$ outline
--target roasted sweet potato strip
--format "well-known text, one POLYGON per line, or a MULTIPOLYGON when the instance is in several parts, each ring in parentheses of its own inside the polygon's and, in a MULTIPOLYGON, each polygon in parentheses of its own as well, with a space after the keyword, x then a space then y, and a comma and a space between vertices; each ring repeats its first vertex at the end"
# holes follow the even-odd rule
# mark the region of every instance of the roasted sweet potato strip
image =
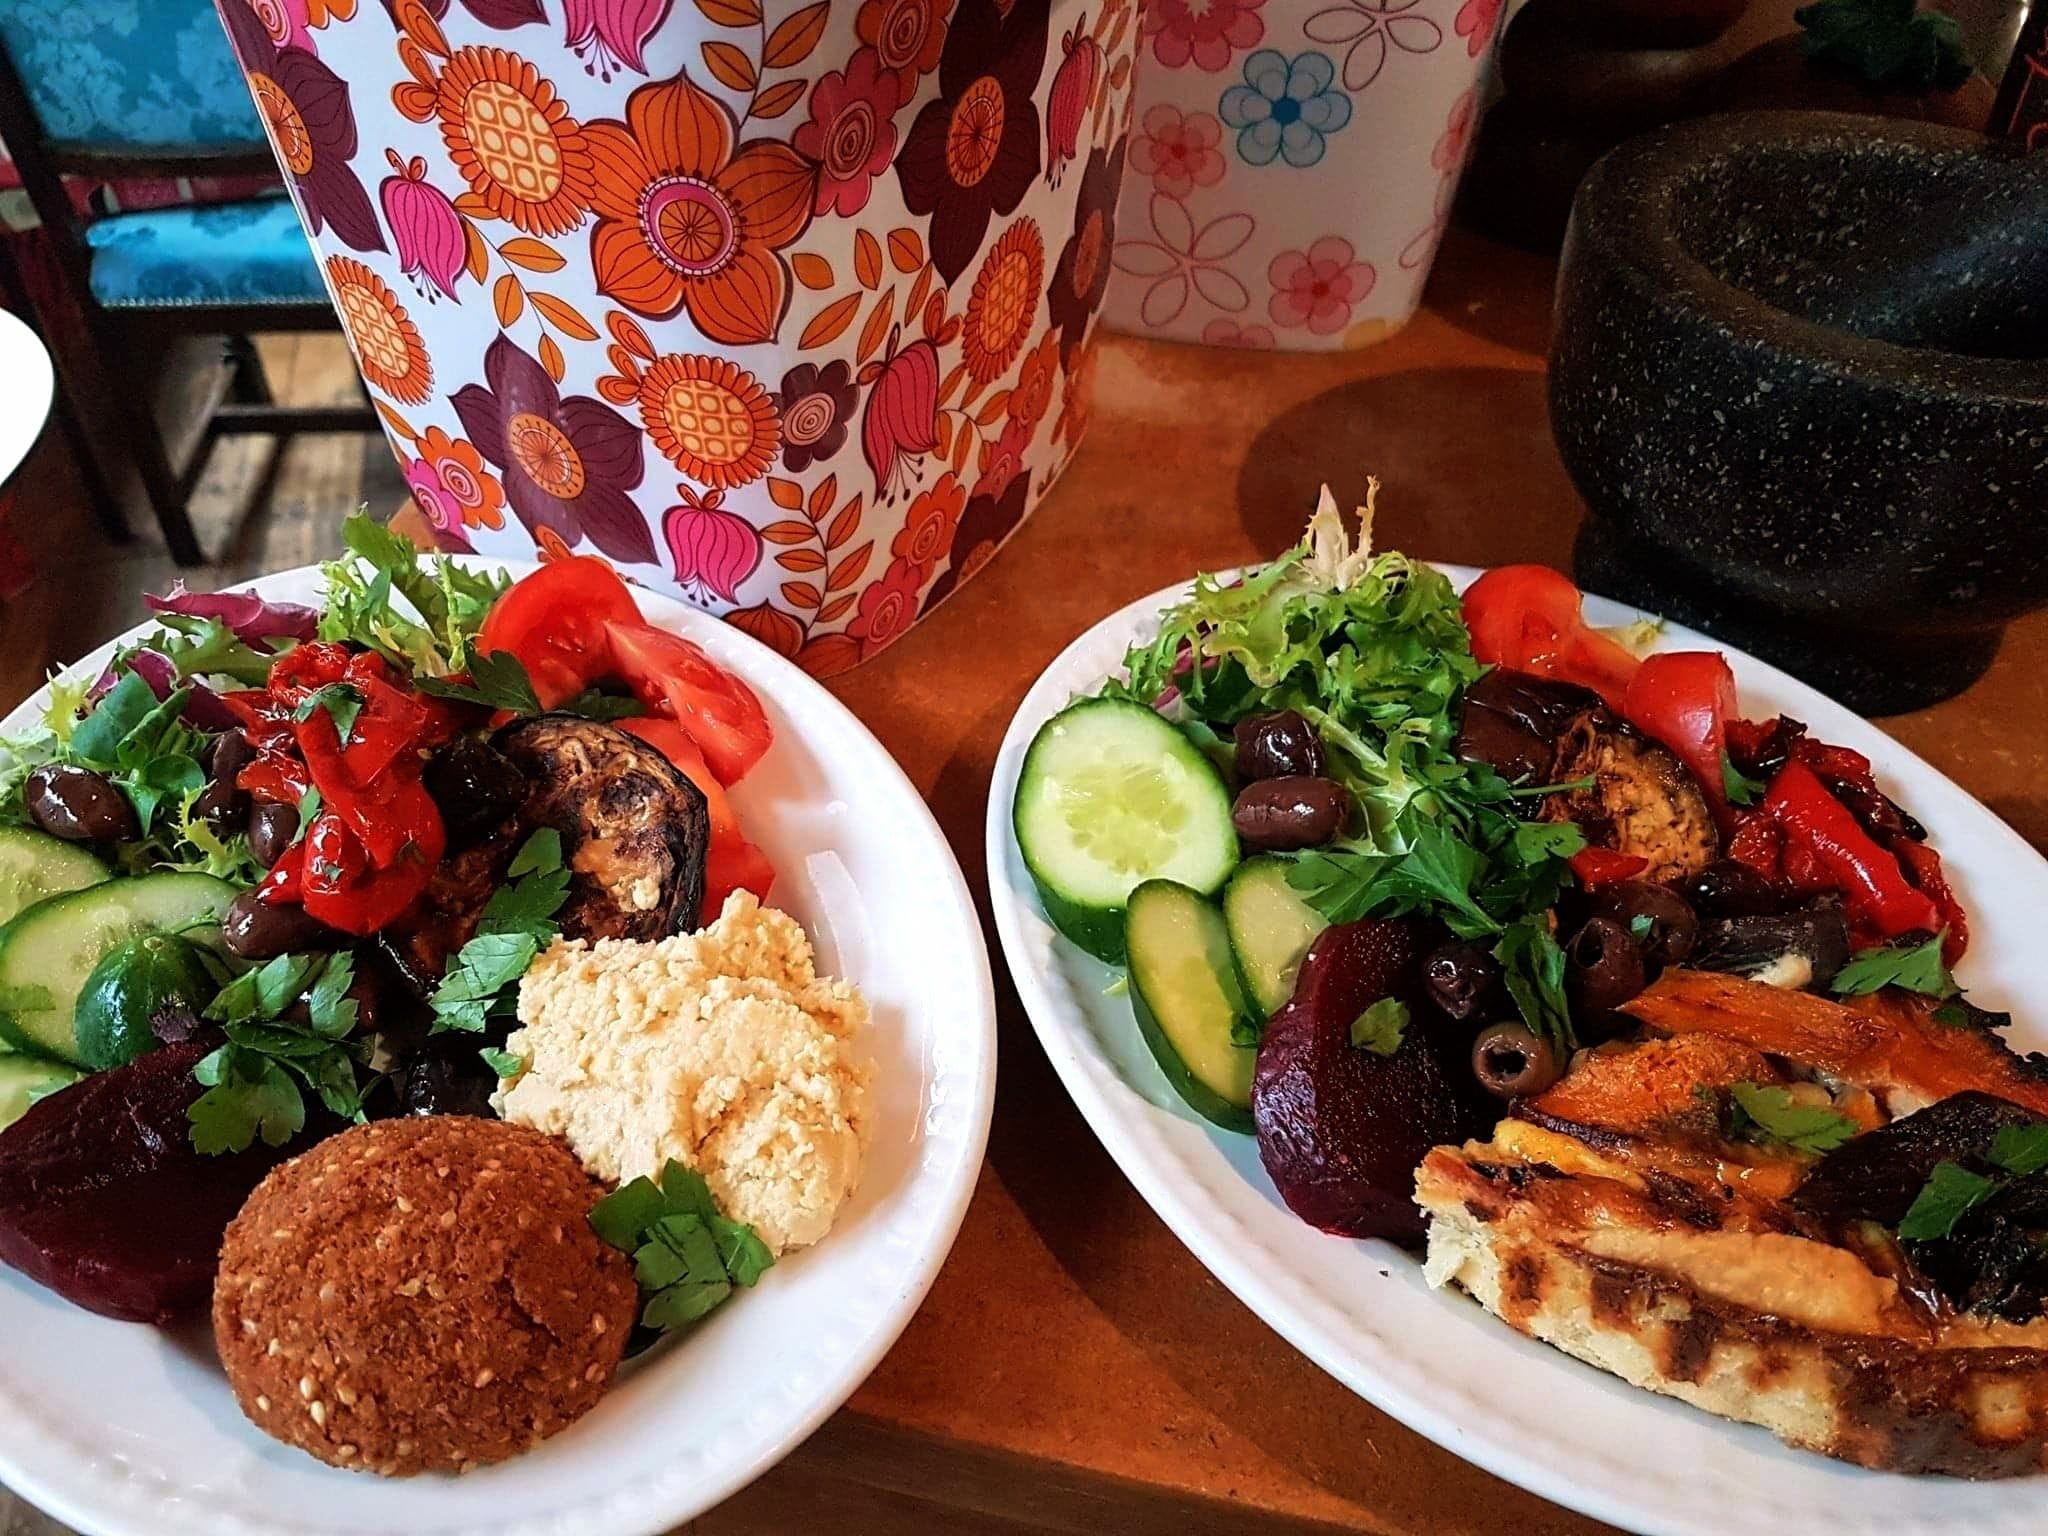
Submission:
POLYGON ((1842 1003, 1725 974, 1673 968, 1622 1010, 1664 1035, 1711 1033, 1887 1095, 1893 1116, 1975 1087, 2048 1115, 2048 1085, 1994 1035, 1976 1027, 1946 1025, 1933 1018, 1934 1001, 1890 993, 1842 1003))

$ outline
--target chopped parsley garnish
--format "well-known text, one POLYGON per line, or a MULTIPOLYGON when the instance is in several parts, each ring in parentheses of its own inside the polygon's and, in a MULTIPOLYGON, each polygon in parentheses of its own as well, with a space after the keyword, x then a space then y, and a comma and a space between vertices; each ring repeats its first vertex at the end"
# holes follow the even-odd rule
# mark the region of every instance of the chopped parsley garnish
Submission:
POLYGON ((1492 950, 1502 968, 1502 980, 1526 1026, 1564 1059, 1575 1043, 1564 982, 1567 959, 1542 915, 1526 917, 1509 926, 1492 950))
POLYGON ((463 670, 467 671, 470 681, 464 684, 447 678, 417 678, 416 682, 421 691, 435 696, 467 701, 519 715, 539 714, 542 707, 523 663, 509 650, 468 655, 463 670))
POLYGON ((201 1153, 240 1152, 259 1137, 270 1146, 282 1146, 305 1125, 304 1089, 311 1089, 333 1113, 345 1119, 363 1119, 357 1067, 367 1056, 366 1046, 349 1038, 357 1025, 358 1004, 347 992, 353 979, 353 958, 345 951, 331 955, 285 954, 231 980, 204 1010, 203 1017, 219 1023, 228 1041, 195 1065, 194 1078, 207 1090, 187 1108, 192 1144, 201 1153), (303 1019, 287 1016, 303 998, 303 1019))
POLYGON ((1744 807, 1753 806, 1766 790, 1764 782, 1746 775, 1736 767, 1725 749, 1720 756, 1723 795, 1732 806, 1744 807))
POLYGON ((642 1296, 641 1327, 661 1333, 690 1326, 723 1304, 737 1287, 752 1287, 776 1261, 752 1227, 721 1215, 702 1175, 669 1159, 657 1183, 643 1176, 628 1182, 593 1206, 588 1219, 599 1237, 609 1245, 631 1255, 642 1296))
POLYGON ((1994 1193, 1998 1186, 1994 1179, 1975 1173, 1955 1161, 1944 1160, 1934 1167, 1928 1180, 1899 1224, 1897 1231, 1902 1239, 1924 1241, 1947 1237, 1967 1213, 1994 1193))
POLYGON ((1784 1145, 1805 1152, 1826 1153, 1850 1141, 1861 1129, 1856 1121, 1828 1106, 1800 1103, 1787 1087, 1744 1082, 1730 1086, 1730 1132, 1739 1139, 1784 1145))
POLYGON ((643 716, 647 711, 638 699, 608 694, 596 688, 590 688, 560 707, 564 712, 601 722, 607 722, 643 716))
POLYGON ((463 946, 430 1000, 436 1017, 429 1033, 451 1030, 482 1031, 490 1017, 512 1012, 514 987, 540 952, 560 932, 555 917, 566 899, 571 873, 563 862, 560 834, 554 828, 542 828, 529 836, 508 867, 508 883, 494 891, 481 914, 476 934, 463 946))
POLYGON ((479 1055, 500 1080, 515 1078, 525 1070, 527 1063, 526 1058, 516 1053, 494 1047, 487 1046, 480 1049, 479 1055))
POLYGON ((1400 999, 1389 996, 1370 1005, 1350 1026, 1349 1036, 1352 1046, 1382 1056, 1392 1056, 1400 1047, 1410 1016, 1407 1006, 1400 999))
POLYGON ((1863 950, 1841 968, 1829 985, 1836 995, 1851 996, 1871 994, 1888 985, 1940 999, 1955 999, 1961 992, 1942 960, 1945 931, 1920 944, 1886 946, 1863 950))
POLYGON ((332 719, 339 743, 346 748, 356 722, 367 700, 359 688, 347 682, 335 682, 322 685, 306 696, 293 711, 292 718, 300 722, 308 720, 317 712, 324 709, 332 719))
POLYGON ((1992 1163, 2018 1177, 2028 1177, 2048 1167, 2048 1122, 2035 1122, 2022 1125, 2010 1125, 2000 1128, 1987 1155, 1992 1163))

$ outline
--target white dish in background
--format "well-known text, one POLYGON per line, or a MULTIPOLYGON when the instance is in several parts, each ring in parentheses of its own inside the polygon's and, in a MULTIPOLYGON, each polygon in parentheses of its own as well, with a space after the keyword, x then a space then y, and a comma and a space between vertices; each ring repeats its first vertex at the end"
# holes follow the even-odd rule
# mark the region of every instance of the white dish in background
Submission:
MULTIPOLYGON (((1429 1289, 1418 1261, 1389 1243, 1330 1237, 1286 1210, 1260 1164, 1254 1139, 1213 1127, 1178 1100, 1139 1036, 1126 998, 1105 994, 1116 972, 1058 936, 1044 917, 1010 827, 1023 752, 1044 720, 1118 669, 1129 645, 1155 636, 1159 612, 1187 592, 1180 586, 1131 603, 1079 638, 1048 667, 1020 705, 996 759, 985 842, 996 928, 1022 1002, 1053 1065, 1095 1133, 1147 1202, 1205 1266, 1263 1320, 1346 1386, 1443 1447, 1545 1498, 1647 1536, 1954 1536, 2018 1536, 2048 1529, 2048 1482, 2038 1477, 1986 1483, 1874 1473, 1782 1445, 1764 1430, 1725 1421, 1628 1385, 1513 1331, 1459 1293, 1429 1289)), ((1672 624, 1656 649, 1720 648, 1732 662, 1745 715, 1786 713, 1807 723, 1819 738, 1867 753, 1882 784, 1923 823, 1972 919, 1973 940, 1959 977, 1980 1003, 2017 1010, 2009 1038, 2020 1051, 2048 1048, 2048 1022, 2037 1000, 2048 992, 2048 953, 2037 930, 2048 901, 2048 862, 1991 812, 1875 727, 1775 668, 1672 624)), ((1588 599, 1590 622, 1617 626, 1638 616, 1610 600, 1588 599)), ((1478 571, 1442 566, 1462 591, 1478 571)))
MULTIPOLYGON (((203 1325, 172 1334, 87 1313, 3 1267, 0 1278, 0 1480, 57 1518, 95 1536, 632 1536, 669 1530, 729 1496, 801 1442, 865 1377, 917 1310, 956 1234, 982 1162, 996 1073, 993 997, 984 937, 954 856, 915 789, 869 731, 817 683, 765 646, 679 602, 638 591, 647 619, 687 634, 759 693, 776 731, 775 745, 732 795, 748 831, 779 871, 774 896, 817 941, 820 970, 849 976, 873 1004, 874 1133, 862 1185, 824 1242, 787 1258, 693 1333, 633 1362, 589 1416, 522 1457, 466 1475, 389 1480, 332 1469, 263 1435, 238 1411, 203 1325)), ((248 584, 273 600, 317 602, 318 572, 308 566, 248 584)), ((17 730, 44 701, 40 693, 0 725, 17 730)), ((466 561, 523 575, 531 562, 466 561)), ((103 667, 112 643, 71 670, 103 667)))

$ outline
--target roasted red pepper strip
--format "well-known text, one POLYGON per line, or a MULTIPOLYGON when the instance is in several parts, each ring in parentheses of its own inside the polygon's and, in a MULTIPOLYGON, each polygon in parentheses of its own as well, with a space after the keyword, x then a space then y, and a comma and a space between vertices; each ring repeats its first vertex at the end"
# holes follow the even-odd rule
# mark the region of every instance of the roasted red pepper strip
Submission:
POLYGON ((1571 857, 1569 862, 1582 887, 1589 892, 1595 892, 1615 883, 1632 878, 1648 867, 1647 858, 1602 848, 1589 846, 1571 857))
POLYGON ((1793 761, 1780 770, 1758 810, 1784 831, 1788 855, 1795 844, 1809 855, 1834 888, 1844 891, 1852 921, 1886 939, 1917 931, 1933 932, 1941 923, 1935 902, 1908 882, 1896 856, 1872 840, 1847 810, 1804 763, 1793 761))
POLYGON ((1945 933, 1943 948, 1943 962, 1952 968, 1966 952, 1970 937, 1967 913, 1946 878, 1939 854, 1924 842, 1897 835, 1889 843, 1914 883, 1937 906, 1945 933))

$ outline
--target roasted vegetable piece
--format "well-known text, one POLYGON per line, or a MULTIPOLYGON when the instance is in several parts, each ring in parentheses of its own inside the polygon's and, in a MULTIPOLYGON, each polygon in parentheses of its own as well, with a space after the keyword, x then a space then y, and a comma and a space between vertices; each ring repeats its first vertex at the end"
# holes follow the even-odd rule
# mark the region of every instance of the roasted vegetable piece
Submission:
POLYGON ((528 827, 552 826, 562 834, 564 859, 574 873, 559 923, 566 937, 656 939, 695 927, 702 902, 710 837, 706 796, 658 750, 615 727, 566 714, 552 713, 513 722, 499 731, 492 743, 526 775, 530 789, 520 817, 528 827))
MULTIPOLYGON (((152 1051, 132 1063, 96 1074, 38 1103, 0 1136, 0 1259, 84 1308, 122 1319, 159 1323, 204 1306, 211 1293, 222 1233, 251 1190, 273 1166, 311 1144, 306 1134, 278 1149, 259 1140, 243 1152, 206 1156, 192 1147, 186 1111, 195 1094, 191 1069, 212 1047, 204 1041, 152 1051)), ((339 1124, 315 1106, 308 1130, 324 1136, 339 1124)))
POLYGON ((1659 882, 1675 881, 1705 868, 1717 858, 1721 842, 1712 810, 1697 780, 1674 754, 1600 708, 1581 712, 1563 729, 1551 773, 1558 783, 1591 778, 1592 787, 1559 792, 1544 801, 1541 814, 1545 820, 1576 822, 1593 845, 1647 860, 1643 879, 1659 882))
POLYGON ((1370 919, 1329 928, 1309 948, 1292 1000, 1269 1021, 1259 1048, 1250 1096, 1261 1161, 1290 1210, 1314 1226, 1344 1235, 1420 1243, 1425 1223, 1414 1202, 1414 1169, 1432 1146, 1478 1133, 1495 1111, 1470 1070, 1464 1045, 1453 1046, 1423 1013, 1420 960, 1430 930, 1410 921, 1370 919), (1353 1042, 1354 1029, 1368 1008, 1394 997, 1407 1009, 1394 1049, 1385 1053, 1353 1042))

